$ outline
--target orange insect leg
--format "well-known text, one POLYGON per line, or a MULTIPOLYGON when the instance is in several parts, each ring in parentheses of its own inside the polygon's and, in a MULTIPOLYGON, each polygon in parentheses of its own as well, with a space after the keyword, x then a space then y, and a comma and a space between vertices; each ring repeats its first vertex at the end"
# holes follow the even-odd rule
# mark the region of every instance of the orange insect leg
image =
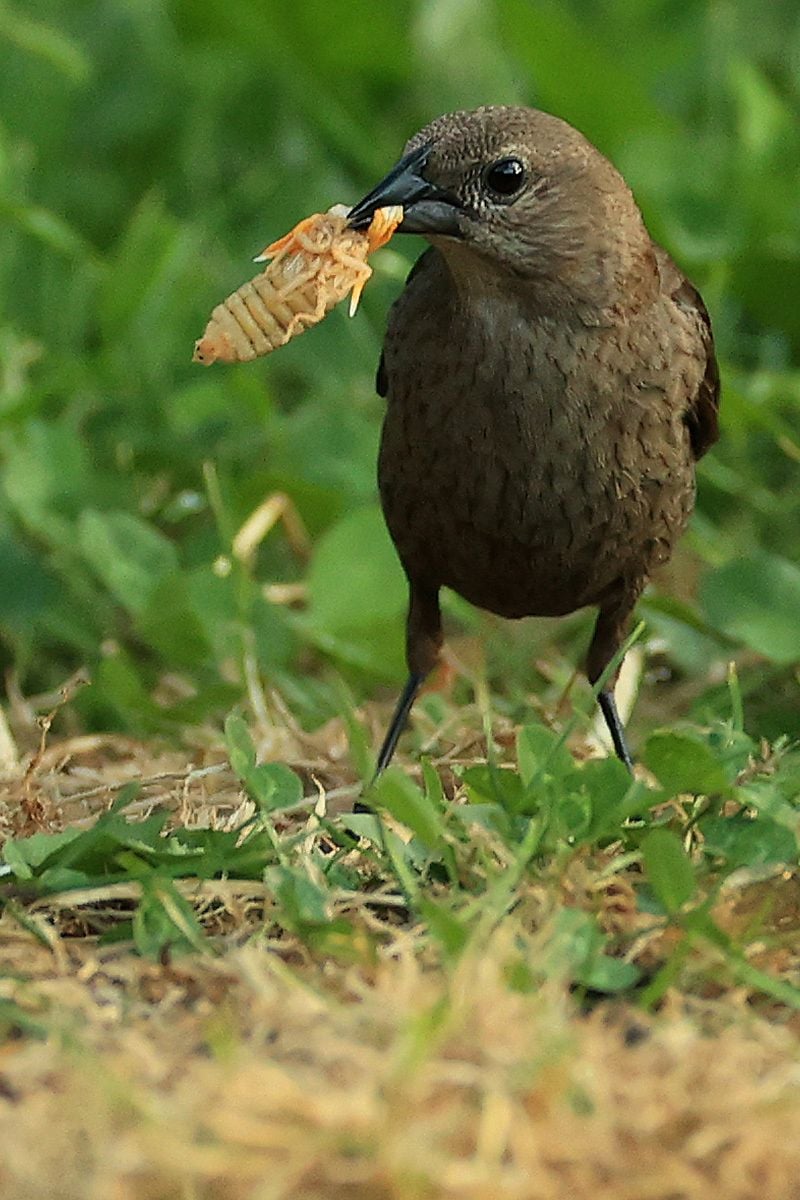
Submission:
POLYGON ((364 264, 360 264, 361 269, 358 277, 353 285, 350 298, 349 311, 349 316, 353 317, 356 312, 365 286, 371 276, 372 272, 371 268, 364 264))
POLYGON ((395 205, 379 209, 375 212, 367 232, 370 253, 386 245, 393 235, 403 218, 403 206, 395 205))
POLYGON ((302 220, 288 233, 267 246, 254 261, 262 261, 275 255, 281 251, 290 247, 297 237, 304 232, 320 218, 323 214, 314 214, 302 220))

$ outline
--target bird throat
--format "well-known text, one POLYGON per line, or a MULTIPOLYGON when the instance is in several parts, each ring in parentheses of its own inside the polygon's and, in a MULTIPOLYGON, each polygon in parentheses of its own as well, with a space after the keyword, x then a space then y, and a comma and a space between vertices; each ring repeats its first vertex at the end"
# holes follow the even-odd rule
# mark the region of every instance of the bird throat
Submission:
POLYGON ((569 273, 563 278, 550 274, 522 273, 505 264, 499 264, 470 246, 451 238, 431 238, 432 242, 441 255, 453 285, 457 307, 464 317, 485 326, 490 326, 500 319, 530 323, 554 321, 577 328, 603 328, 615 323, 613 314, 576 286, 577 279, 569 273))

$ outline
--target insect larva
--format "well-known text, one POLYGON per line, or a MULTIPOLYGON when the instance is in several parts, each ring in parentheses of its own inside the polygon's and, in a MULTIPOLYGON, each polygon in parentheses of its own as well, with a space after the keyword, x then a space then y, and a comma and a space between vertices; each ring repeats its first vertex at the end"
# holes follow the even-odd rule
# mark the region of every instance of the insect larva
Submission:
POLYGON ((324 214, 315 214, 301 221, 292 231, 266 248, 256 261, 271 260, 263 272, 241 286, 213 310, 203 336, 195 344, 193 360, 207 366, 216 361, 231 362, 249 361, 279 348, 304 329, 318 322, 350 292, 350 316, 355 313, 362 290, 372 273, 366 257, 389 240, 402 220, 403 210, 398 205, 377 210, 368 229, 362 232, 347 227, 347 208, 339 204, 324 214))

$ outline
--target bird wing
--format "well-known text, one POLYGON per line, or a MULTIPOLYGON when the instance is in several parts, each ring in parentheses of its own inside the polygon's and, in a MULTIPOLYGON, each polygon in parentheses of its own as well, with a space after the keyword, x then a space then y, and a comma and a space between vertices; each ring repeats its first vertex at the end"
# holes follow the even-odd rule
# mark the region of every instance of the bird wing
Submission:
MULTIPOLYGON (((436 256, 436 250, 431 246, 414 263, 406 279, 403 292, 395 305, 401 303, 412 281, 419 272, 427 267, 429 269, 433 264, 433 260, 436 256)), ((388 394, 389 388, 389 382, 385 358, 385 352, 382 351, 377 370, 375 383, 376 393, 384 399, 388 394)))
POLYGON ((698 291, 661 247, 656 246, 659 271, 666 291, 677 305, 695 318, 700 340, 700 355, 705 358, 705 369, 696 392, 690 400, 685 416, 694 457, 698 461, 719 438, 718 418, 720 401, 720 381, 709 314, 698 291))
POLYGON ((375 388, 378 395, 383 398, 387 397, 388 391, 388 379, 385 362, 385 355, 382 350, 380 357, 375 380, 375 388))

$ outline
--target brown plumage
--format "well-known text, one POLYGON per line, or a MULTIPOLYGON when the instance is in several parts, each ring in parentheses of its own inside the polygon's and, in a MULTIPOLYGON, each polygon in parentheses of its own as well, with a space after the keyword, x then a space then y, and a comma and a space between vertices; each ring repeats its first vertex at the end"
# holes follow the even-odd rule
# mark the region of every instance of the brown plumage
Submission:
MULTIPOLYGON (((652 570, 668 559, 694 508, 695 462, 717 438, 718 379, 708 314, 696 290, 648 233, 632 194, 615 168, 577 131, 554 116, 524 108, 489 107, 440 117, 409 141, 402 162, 349 215, 353 225, 364 224, 379 205, 403 204, 405 216, 399 231, 423 232, 433 244, 417 263, 390 315, 377 386, 388 402, 379 461, 379 483, 385 518, 409 581, 408 660, 410 677, 381 753, 378 768, 386 766, 420 683, 436 662, 441 644, 438 589, 449 586, 474 604, 507 617, 561 615, 590 604, 600 609, 586 667, 590 681, 597 682, 624 640, 630 614, 652 570)), ((599 696, 619 757, 631 762, 613 700, 613 680, 599 696)))

